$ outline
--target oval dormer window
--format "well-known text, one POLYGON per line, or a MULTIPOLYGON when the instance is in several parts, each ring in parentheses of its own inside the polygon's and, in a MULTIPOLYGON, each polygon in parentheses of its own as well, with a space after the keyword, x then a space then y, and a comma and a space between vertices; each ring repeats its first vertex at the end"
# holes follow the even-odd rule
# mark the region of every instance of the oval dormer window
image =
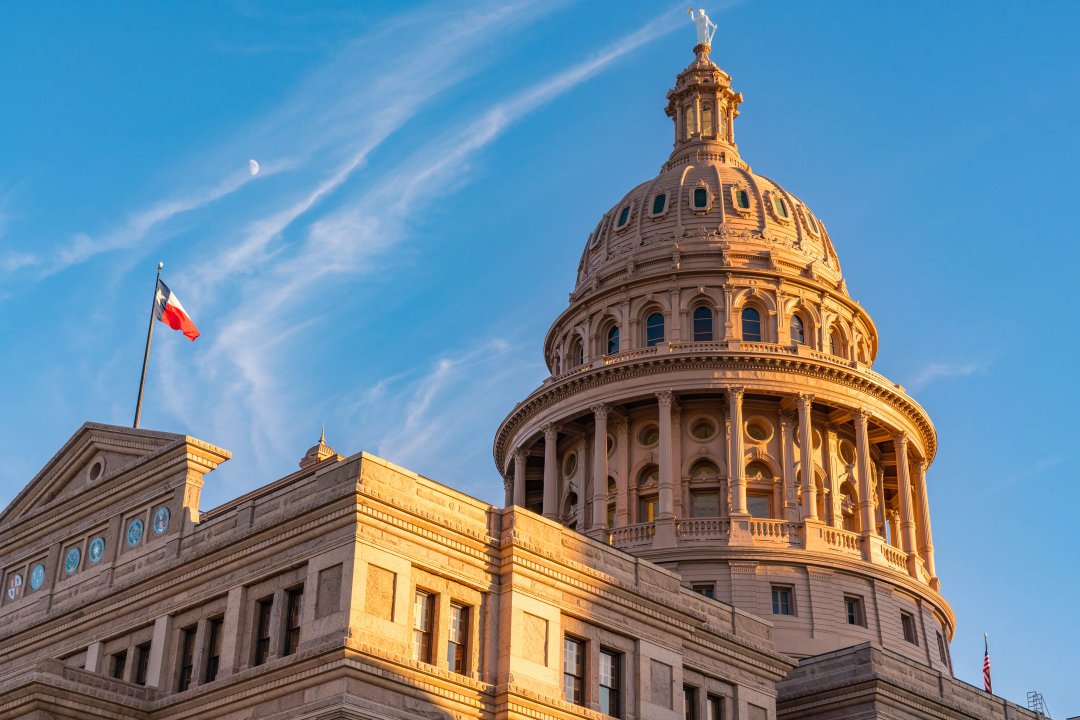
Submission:
POLYGON ((618 218, 617 227, 621 229, 621 228, 625 227, 629 219, 631 209, 629 205, 623 207, 620 213, 618 218))
POLYGON ((777 195, 772 195, 771 201, 774 212, 778 218, 786 220, 790 218, 789 210, 785 200, 777 195))
POLYGON ((652 215, 659 215, 664 213, 666 209, 667 197, 665 193, 655 195, 652 206, 652 215))
POLYGON ((734 192, 735 202, 736 208, 740 210, 750 210, 751 206, 749 193, 746 189, 736 188, 734 192))
POLYGON ((692 207, 696 210, 705 210, 708 206, 708 189, 701 187, 694 189, 692 196, 692 207))
POLYGON ((818 224, 812 214, 803 207, 803 213, 807 227, 813 235, 817 236, 820 232, 818 224))

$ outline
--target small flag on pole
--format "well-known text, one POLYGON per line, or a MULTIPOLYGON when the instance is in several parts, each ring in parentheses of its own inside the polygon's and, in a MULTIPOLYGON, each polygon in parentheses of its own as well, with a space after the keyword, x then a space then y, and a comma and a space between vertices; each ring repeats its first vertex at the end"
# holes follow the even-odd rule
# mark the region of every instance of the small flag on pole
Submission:
POLYGON ((155 317, 175 330, 181 330, 186 337, 193 341, 201 335, 176 296, 162 281, 158 278, 155 302, 155 317))
POLYGON ((988 646, 988 634, 984 634, 984 644, 985 650, 984 655, 983 670, 984 690, 988 693, 992 693, 991 670, 991 664, 988 646))

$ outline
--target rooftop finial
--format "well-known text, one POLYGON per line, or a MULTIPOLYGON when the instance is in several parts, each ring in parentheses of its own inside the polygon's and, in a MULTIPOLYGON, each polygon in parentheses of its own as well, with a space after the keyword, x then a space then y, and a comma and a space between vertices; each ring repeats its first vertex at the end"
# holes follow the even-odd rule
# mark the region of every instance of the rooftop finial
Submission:
POLYGON ((321 428, 320 441, 319 439, 320 444, 325 444, 325 421, 323 421, 322 424, 321 428))
POLYGON ((692 7, 688 9, 688 13, 696 27, 697 33, 697 44, 694 49, 698 54, 698 48, 704 46, 706 55, 707 55, 717 28, 717 25, 711 21, 703 9, 698 8, 696 15, 692 7))

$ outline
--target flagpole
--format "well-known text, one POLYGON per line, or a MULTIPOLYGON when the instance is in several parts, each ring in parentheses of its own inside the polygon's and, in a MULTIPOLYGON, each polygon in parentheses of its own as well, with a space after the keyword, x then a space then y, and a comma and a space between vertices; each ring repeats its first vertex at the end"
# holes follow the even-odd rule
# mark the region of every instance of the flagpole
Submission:
POLYGON ((154 290, 143 362, 136 407, 133 428, 138 429, 140 420, 142 400, 149 355, 153 331, 156 312, 158 287, 163 263, 159 261, 157 268, 157 275, 154 290))

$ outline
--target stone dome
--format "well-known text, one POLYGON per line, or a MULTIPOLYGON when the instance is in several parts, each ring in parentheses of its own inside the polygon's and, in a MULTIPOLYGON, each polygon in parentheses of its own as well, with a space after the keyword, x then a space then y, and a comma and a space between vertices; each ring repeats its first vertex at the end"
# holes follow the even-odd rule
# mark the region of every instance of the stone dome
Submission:
POLYGON ((588 239, 568 305, 554 320, 544 341, 544 355, 551 375, 509 413, 496 434, 494 452, 508 501, 679 572, 684 584, 753 613, 772 608, 778 650, 805 658, 865 641, 877 644, 949 673, 947 647, 956 623, 935 571, 926 472, 936 452, 937 436, 927 413, 898 385, 872 370, 879 337, 869 313, 848 295, 837 256, 824 225, 797 196, 749 169, 734 142, 734 123, 742 96, 699 44, 694 62, 679 74, 665 110, 674 123, 674 148, 657 177, 637 186, 604 214, 588 239))

